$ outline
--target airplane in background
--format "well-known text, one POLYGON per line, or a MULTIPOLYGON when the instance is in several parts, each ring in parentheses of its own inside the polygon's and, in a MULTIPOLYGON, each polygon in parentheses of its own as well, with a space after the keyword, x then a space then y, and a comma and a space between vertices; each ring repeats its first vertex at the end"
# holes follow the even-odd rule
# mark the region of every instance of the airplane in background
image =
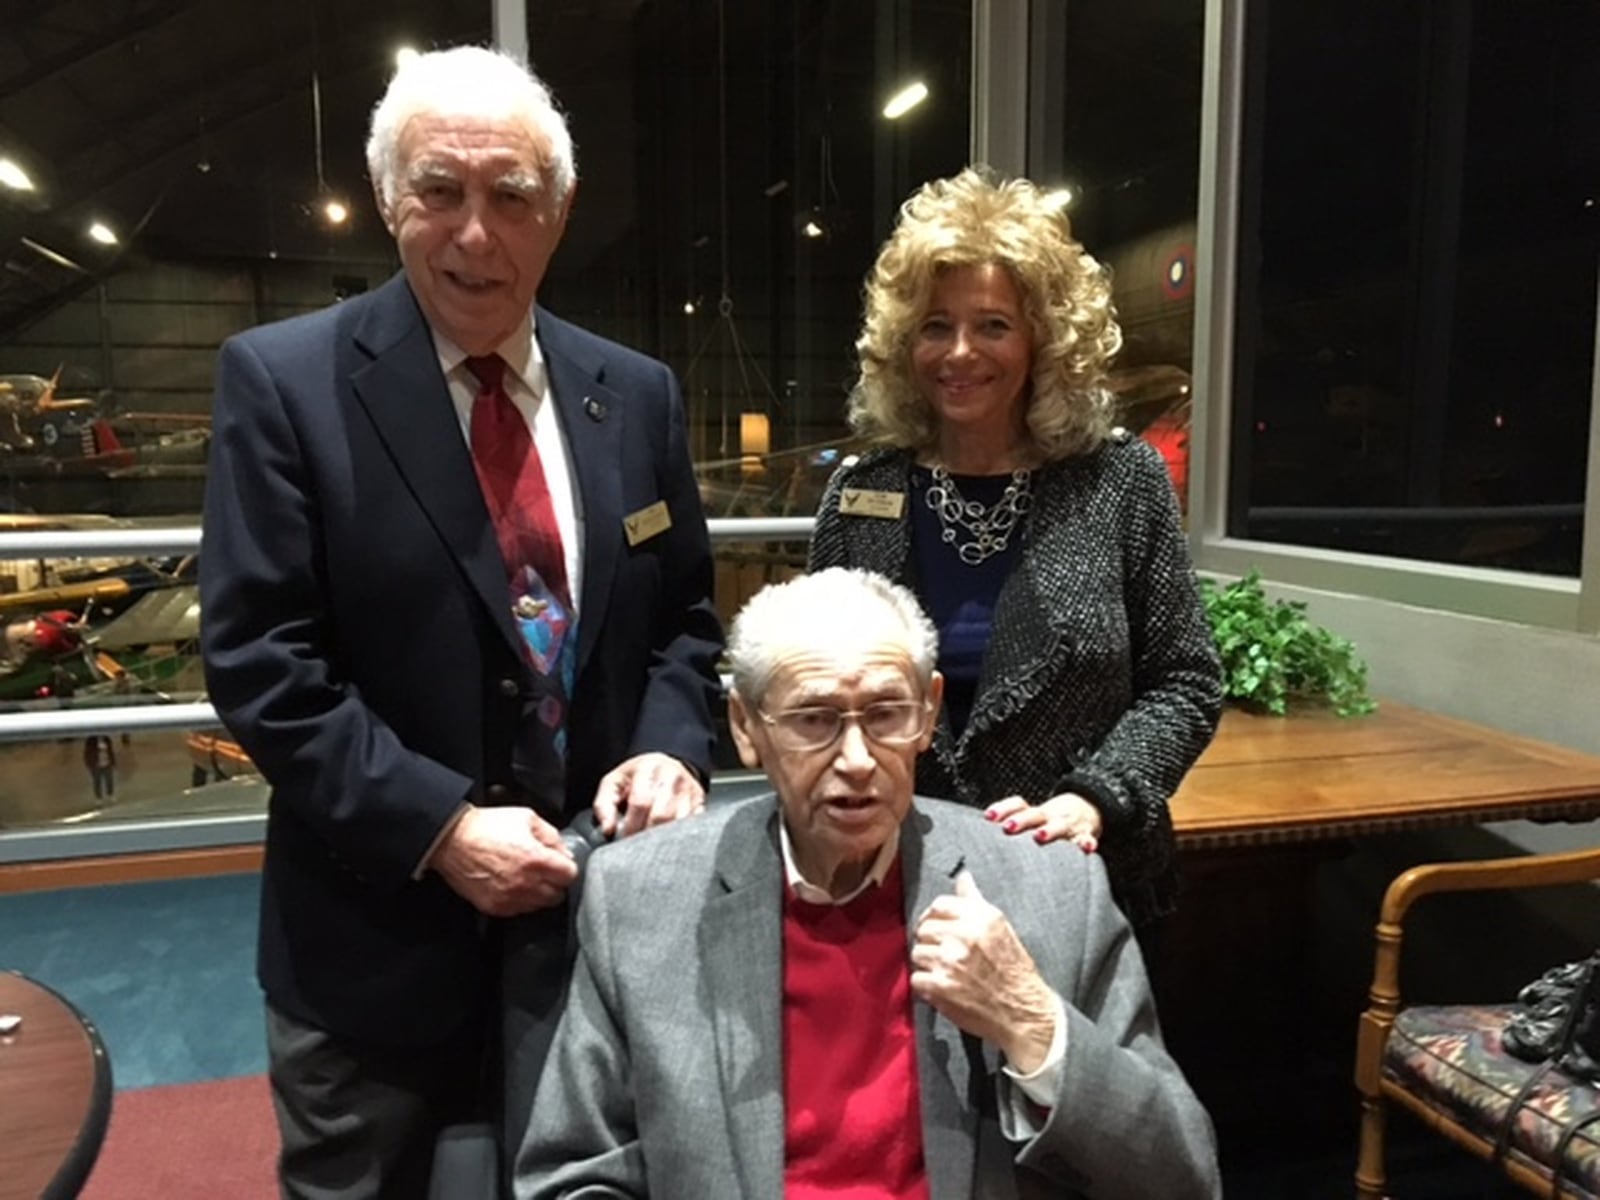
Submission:
POLYGON ((109 421, 101 415, 101 402, 87 397, 65 398, 58 395, 62 367, 48 378, 29 374, 0 375, 0 453, 11 459, 36 458, 88 468, 114 468, 132 465, 135 460, 134 450, 124 447, 109 421))
POLYGON ((0 700, 60 700, 78 694, 163 692, 193 664, 198 633, 199 603, 192 556, 176 561, 139 559, 63 572, 48 586, 0 593, 0 700))

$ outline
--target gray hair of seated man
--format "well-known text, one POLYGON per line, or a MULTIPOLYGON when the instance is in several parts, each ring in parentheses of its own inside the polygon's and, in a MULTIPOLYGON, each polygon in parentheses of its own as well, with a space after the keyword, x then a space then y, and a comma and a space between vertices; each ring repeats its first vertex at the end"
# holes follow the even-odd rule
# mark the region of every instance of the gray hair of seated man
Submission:
POLYGON ((928 689, 937 658, 938 633, 910 590, 875 573, 857 568, 834 567, 766 587, 752 597, 735 617, 730 630, 727 656, 736 691, 746 703, 759 707, 772 678, 786 655, 805 649, 826 650, 838 643, 842 631, 861 625, 874 610, 898 633, 924 690, 928 689))
POLYGON ((572 139, 565 120, 547 86, 520 61, 499 51, 477 46, 461 46, 420 54, 401 64, 372 113, 366 150, 369 173, 380 203, 385 210, 395 201, 399 182, 398 142, 406 125, 413 117, 424 115, 513 118, 544 138, 548 148, 547 181, 553 190, 552 205, 560 207, 576 185, 576 171, 572 139))

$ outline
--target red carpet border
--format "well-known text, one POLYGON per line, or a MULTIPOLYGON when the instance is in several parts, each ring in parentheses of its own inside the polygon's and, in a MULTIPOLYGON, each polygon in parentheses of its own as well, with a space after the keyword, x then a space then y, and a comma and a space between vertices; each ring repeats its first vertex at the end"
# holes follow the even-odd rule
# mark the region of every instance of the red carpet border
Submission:
POLYGON ((220 1080, 131 1090, 115 1093, 107 1135, 96 1164, 81 1195, 83 1200, 272 1200, 276 1196, 275 1165, 278 1141, 268 1082, 263 1074, 220 1080))

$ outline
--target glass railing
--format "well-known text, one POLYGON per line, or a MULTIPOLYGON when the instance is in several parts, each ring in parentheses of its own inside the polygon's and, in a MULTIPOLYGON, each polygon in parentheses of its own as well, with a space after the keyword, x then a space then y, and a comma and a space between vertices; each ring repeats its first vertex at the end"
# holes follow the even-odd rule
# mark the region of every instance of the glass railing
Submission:
MULTIPOLYGON (((201 532, 193 525, 158 528, 131 525, 67 528, 72 519, 34 518, 29 529, 0 532, 0 616, 5 640, 0 652, 0 863, 252 843, 263 836, 267 789, 249 759, 229 737, 205 697, 198 650, 199 596, 193 573, 201 532)), ((725 618, 759 587, 803 570, 812 517, 713 517, 708 524, 716 555, 718 604, 725 618)), ((750 783, 734 774, 727 785, 748 790, 750 783)), ((731 767, 737 760, 726 747, 719 759, 731 767)))

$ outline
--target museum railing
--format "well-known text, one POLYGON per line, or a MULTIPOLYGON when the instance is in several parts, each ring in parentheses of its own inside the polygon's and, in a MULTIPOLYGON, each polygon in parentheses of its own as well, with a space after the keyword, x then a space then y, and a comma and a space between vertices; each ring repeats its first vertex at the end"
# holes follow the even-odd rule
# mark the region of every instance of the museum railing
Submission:
MULTIPOLYGON (((264 791, 248 810, 180 814, 124 819, 111 810, 103 820, 20 821, 0 811, 0 864, 249 843, 261 839, 264 820, 264 791)), ((191 693, 176 700, 142 692, 112 693, 99 697, 17 702, 0 713, 0 752, 21 743, 65 742, 98 735, 204 731, 221 725, 212 706, 191 693)), ((707 524, 718 555, 718 596, 725 618, 748 593, 777 574, 799 570, 812 524, 811 517, 712 518, 707 524)), ((180 558, 200 552, 200 529, 192 527, 0 531, 0 561, 125 558, 130 559, 180 558)))

